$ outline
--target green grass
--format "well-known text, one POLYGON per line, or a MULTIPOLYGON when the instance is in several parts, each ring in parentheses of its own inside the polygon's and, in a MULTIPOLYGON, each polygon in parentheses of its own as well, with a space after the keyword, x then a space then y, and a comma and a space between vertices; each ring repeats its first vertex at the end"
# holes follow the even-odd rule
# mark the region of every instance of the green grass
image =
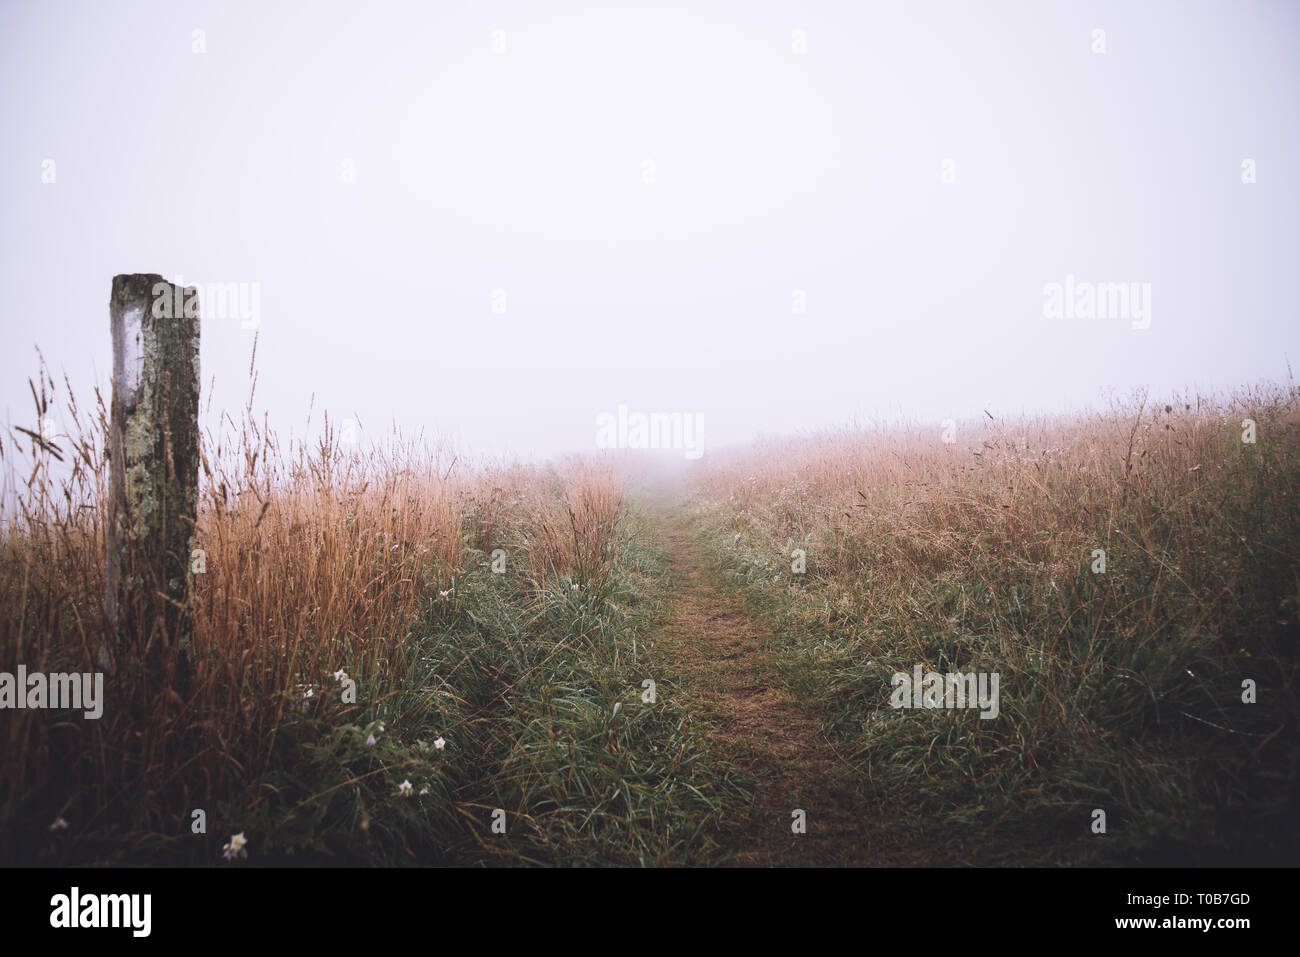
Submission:
MULTIPOLYGON (((822 522, 764 499, 765 488, 739 501, 715 493, 705 509, 700 532, 727 576, 778 635, 780 680, 821 719, 848 758, 863 767, 863 793, 899 809, 898 825, 925 846, 941 846, 974 864, 1295 864, 1300 862, 1300 752, 1296 698, 1300 539, 1300 426, 1277 405, 1258 412, 1263 440, 1243 447, 1232 431, 1204 464, 1212 476, 1190 489, 1153 482, 1128 495, 1095 496, 1066 470, 1020 492, 1018 508, 1077 512, 1087 518, 1011 542, 981 518, 907 527, 901 506, 885 510, 870 531, 848 522, 822 522), (976 712, 890 708, 893 673, 910 673, 917 663, 928 671, 999 672, 1001 715, 985 721, 976 712), (1106 543, 1111 561, 1106 574, 1092 574, 1086 543, 1106 543), (791 542, 808 551, 807 574, 790 573, 791 542), (1242 680, 1257 682, 1257 704, 1242 703, 1242 680), (1092 833, 1092 811, 1106 811, 1106 834, 1092 833)), ((959 477, 946 494, 966 496, 959 477)))
POLYGON ((386 689, 370 687, 364 674, 348 672, 358 683, 357 704, 345 704, 332 678, 275 730, 274 756, 253 792, 208 810, 208 835, 113 834, 101 828, 50 836, 43 846, 44 860, 62 862, 220 862, 222 845, 234 832, 246 835, 248 864, 626 865, 719 864, 728 854, 711 835, 741 795, 739 785, 704 764, 704 743, 683 705, 668 663, 655 659, 647 638, 661 609, 655 599, 661 559, 645 544, 644 518, 629 510, 619 524, 616 562, 603 585, 557 577, 541 587, 516 575, 491 573, 487 555, 472 556, 469 573, 446 600, 431 596, 427 617, 409 638, 402 680, 386 689), (643 703, 642 681, 651 676, 657 684, 655 704, 643 703), (493 833, 493 811, 504 810, 505 834, 493 833), (398 790, 409 779, 410 794, 398 790))

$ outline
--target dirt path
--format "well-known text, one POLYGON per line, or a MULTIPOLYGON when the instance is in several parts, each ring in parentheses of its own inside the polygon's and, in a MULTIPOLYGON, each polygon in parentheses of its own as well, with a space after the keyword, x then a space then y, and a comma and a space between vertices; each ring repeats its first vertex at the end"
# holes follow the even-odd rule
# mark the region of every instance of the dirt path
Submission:
POLYGON ((694 538, 683 509, 652 502, 650 512, 659 538, 669 557, 672 577, 667 589, 668 615, 656 645, 683 678, 710 725, 710 759, 736 767, 756 783, 754 801, 743 820, 733 821, 725 836, 739 864, 749 866, 815 865, 826 866, 915 863, 880 834, 879 808, 863 806, 857 779, 862 774, 839 758, 814 719, 780 687, 768 632, 746 612, 741 598, 723 584, 694 538), (794 809, 806 811, 806 834, 792 833, 794 809))

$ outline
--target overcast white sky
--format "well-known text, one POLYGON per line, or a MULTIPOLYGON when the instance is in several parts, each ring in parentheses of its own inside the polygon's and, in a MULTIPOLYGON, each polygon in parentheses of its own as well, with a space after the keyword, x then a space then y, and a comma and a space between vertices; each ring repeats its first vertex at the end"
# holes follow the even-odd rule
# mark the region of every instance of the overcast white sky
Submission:
MULTIPOLYGON (((359 417, 369 436, 391 424, 452 436, 480 451, 537 455, 594 449, 596 415, 615 410, 704 413, 708 445, 877 414, 931 419, 1098 404, 1106 389, 1220 387, 1286 376, 1285 355, 1300 363, 1296 279, 1300 253, 1300 4, 1289 2, 996 3, 744 2, 627 5, 553 2, 259 3, 4 2, 0 7, 0 288, 3 298, 2 410, 11 424, 32 424, 26 382, 43 354, 84 389, 111 370, 107 300, 115 272, 156 272, 194 284, 241 282, 260 291, 258 404, 279 428, 301 433, 310 399, 337 418, 359 417), (1115 320, 1045 318, 1044 284, 1075 281, 1150 283, 1150 329, 1115 320), (1244 159, 1255 161, 1257 183, 1242 183, 1244 159)), ((202 334, 203 403, 233 410, 244 403, 253 333, 236 318, 205 317, 202 334)))

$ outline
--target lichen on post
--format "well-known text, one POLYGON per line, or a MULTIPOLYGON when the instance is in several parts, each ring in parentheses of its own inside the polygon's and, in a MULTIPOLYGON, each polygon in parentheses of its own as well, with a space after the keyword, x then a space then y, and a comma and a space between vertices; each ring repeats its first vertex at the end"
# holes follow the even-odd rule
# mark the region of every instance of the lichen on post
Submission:
POLYGON ((173 679, 182 686, 188 677, 188 655, 192 618, 190 606, 190 565, 197 515, 199 456, 199 306, 197 289, 179 287, 154 274, 126 274, 113 278, 110 305, 113 352, 113 385, 109 436, 110 479, 108 511, 105 611, 109 635, 99 649, 99 665, 112 674, 129 665, 150 664, 150 672, 165 660, 179 668, 173 679))

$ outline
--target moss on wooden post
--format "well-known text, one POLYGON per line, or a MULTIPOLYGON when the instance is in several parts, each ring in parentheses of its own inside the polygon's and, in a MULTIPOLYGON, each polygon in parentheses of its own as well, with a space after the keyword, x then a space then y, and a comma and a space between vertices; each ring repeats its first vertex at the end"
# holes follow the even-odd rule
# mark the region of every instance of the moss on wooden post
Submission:
POLYGON ((197 513, 199 457, 199 303, 196 289, 176 286, 153 274, 115 275, 111 286, 110 314, 113 348, 113 384, 109 441, 110 475, 105 608, 110 634, 100 649, 100 665, 111 673, 147 663, 151 673, 164 661, 179 668, 172 676, 180 691, 188 678, 188 654, 192 620, 190 609, 190 565, 197 513))

